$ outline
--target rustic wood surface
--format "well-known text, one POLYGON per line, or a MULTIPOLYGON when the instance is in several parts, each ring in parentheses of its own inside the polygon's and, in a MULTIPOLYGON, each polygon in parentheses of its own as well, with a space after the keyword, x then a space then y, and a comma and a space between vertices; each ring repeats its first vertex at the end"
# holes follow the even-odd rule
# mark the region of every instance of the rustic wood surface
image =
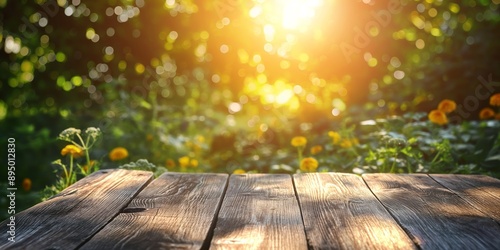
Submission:
MULTIPOLYGON (((122 170, 103 170, 88 176, 47 201, 34 206, 16 215, 16 243, 9 242, 6 232, 0 240, 0 249, 240 249, 450 249, 500 249, 500 180, 486 176, 434 174, 366 174, 361 177, 352 174, 332 173, 280 174, 245 174, 241 175, 166 173, 153 181, 151 172, 122 170)), ((5 231, 9 219, 0 223, 5 231)))
POLYGON ((421 249, 499 249, 500 243, 500 226, 496 222, 451 191, 442 186, 427 175, 421 174, 408 175, 382 174, 365 174, 363 178, 372 191, 379 199, 421 249))
POLYGON ((466 175, 455 175, 433 174, 430 176, 439 183, 452 191, 472 205, 500 224, 500 180, 488 176, 466 175))
POLYGON ((228 187, 218 218, 212 242, 210 249, 307 249, 307 244, 298 203, 294 191, 291 175, 275 174, 244 174, 244 175, 231 175, 228 187))
MULTIPOLYGON (((143 171, 113 170, 101 170, 81 180, 50 199, 26 210, 16 215, 16 243, 7 242, 7 237, 0 237, 0 249, 74 249, 89 239, 118 214, 142 188, 152 180, 152 173, 143 171)), ((5 220, 1 225, 1 229, 7 228, 5 220)))
POLYGON ((194 174, 164 173, 139 194, 121 213, 86 244, 80 249, 200 249, 204 244, 209 245, 207 239, 210 230, 214 225, 214 220, 221 203, 223 194, 228 178, 228 174, 194 174))
POLYGON ((402 229, 374 196, 360 177, 352 174, 343 174, 324 173, 320 174, 294 174, 295 185, 303 216, 304 223, 308 241, 311 249, 415 249, 415 245, 402 229))

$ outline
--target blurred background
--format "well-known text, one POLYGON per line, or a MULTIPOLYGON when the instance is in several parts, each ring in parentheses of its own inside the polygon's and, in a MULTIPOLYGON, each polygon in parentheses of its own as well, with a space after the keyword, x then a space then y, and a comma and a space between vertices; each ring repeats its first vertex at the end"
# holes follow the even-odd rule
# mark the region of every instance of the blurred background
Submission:
MULTIPOLYGON (((140 158, 173 171, 218 172, 296 172, 296 150, 289 143, 294 136, 305 136, 310 141, 305 150, 314 144, 323 145, 319 170, 354 172, 376 171, 385 153, 369 156, 379 145, 374 140, 363 140, 362 133, 369 130, 358 130, 360 121, 373 119, 363 125, 378 125, 376 131, 382 131, 384 119, 391 116, 402 128, 409 120, 423 122, 425 115, 408 116, 434 110, 442 99, 451 99, 457 103, 457 111, 449 122, 455 124, 478 120, 481 109, 489 105, 488 98, 500 90, 500 0, 253 0, 107 0, 97 1, 75 0, 0 0, 0 139, 5 146, 8 138, 16 139, 16 180, 19 186, 28 177, 31 185, 25 192, 40 190, 55 181, 57 168, 51 162, 59 158, 65 143, 55 139, 68 126, 84 130, 91 126, 101 128, 102 136, 92 152, 92 158, 101 162, 101 168, 111 168, 140 158), (343 136, 361 138, 358 148, 332 146, 327 131, 340 131, 343 136), (128 157, 120 161, 109 160, 108 153, 117 146, 128 149, 128 157), (189 169, 181 168, 183 156, 195 160, 189 169)), ((419 134, 412 134, 416 139, 439 135, 429 130, 433 123, 419 124, 419 134)), ((499 126, 479 124, 454 130, 459 135, 471 127, 491 127, 494 135, 489 142, 494 143, 499 126)), ((422 158, 431 161, 440 149, 425 151, 422 158)), ((390 135, 408 145, 410 137, 390 135)), ((476 145, 478 141, 460 137, 465 142, 476 145)), ((1 170, 2 180, 8 171, 1 170)), ((492 168, 482 171, 492 174, 492 168)), ((412 159, 421 157, 415 153, 412 159)))

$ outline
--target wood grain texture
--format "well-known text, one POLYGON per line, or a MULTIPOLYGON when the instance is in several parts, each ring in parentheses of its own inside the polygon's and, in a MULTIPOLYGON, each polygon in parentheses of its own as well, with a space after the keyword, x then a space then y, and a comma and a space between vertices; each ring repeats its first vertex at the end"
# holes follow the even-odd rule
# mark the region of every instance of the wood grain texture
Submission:
POLYGON ((384 174, 364 174, 363 178, 372 191, 387 208, 405 230, 422 249, 497 249, 500 245, 500 226, 494 221, 468 203, 457 195, 441 185, 428 176, 423 174, 406 175, 384 174))
POLYGON ((488 176, 476 175, 459 175, 437 174, 429 175, 442 185, 449 189, 485 214, 500 224, 500 180, 488 176))
POLYGON ((278 174, 245 174, 243 175, 231 175, 228 187, 218 218, 210 249, 307 249, 307 244, 298 204, 290 175, 278 174))
POLYGON ((80 249, 200 249, 205 243, 208 247, 209 232, 214 225, 214 221, 227 184, 228 174, 197 174, 165 173, 155 180, 138 195, 120 214, 80 249))
POLYGON ((416 249, 415 245, 402 229, 374 196, 360 177, 352 174, 330 173, 310 173, 306 174, 294 174, 295 185, 299 200, 308 241, 311 249, 416 249))
MULTIPOLYGON (((4 237, 0 237, 0 249, 75 249, 97 232, 122 210, 141 189, 151 181, 153 173, 142 171, 131 171, 119 169, 120 170, 103 170, 96 172, 77 182, 49 200, 36 205, 16 215, 16 242, 12 244, 4 237)), ((6 228, 6 221, 1 223, 1 228, 6 228)))

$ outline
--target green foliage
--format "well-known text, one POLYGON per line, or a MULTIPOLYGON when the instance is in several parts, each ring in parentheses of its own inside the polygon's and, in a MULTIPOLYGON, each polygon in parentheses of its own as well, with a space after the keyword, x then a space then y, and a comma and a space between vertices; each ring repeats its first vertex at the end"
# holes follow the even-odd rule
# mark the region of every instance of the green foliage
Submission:
POLYGON ((56 183, 54 185, 46 187, 43 192, 42 199, 45 200, 51 197, 73 184, 79 179, 89 175, 99 169, 99 162, 90 159, 90 150, 99 139, 101 136, 100 128, 88 127, 83 135, 80 129, 72 128, 64 129, 59 135, 57 139, 71 143, 63 148, 60 155, 68 156, 69 166, 68 166, 60 159, 53 161, 52 164, 60 168, 55 172, 58 176, 56 183), (82 157, 80 156, 85 156, 85 164, 76 162, 76 158, 82 157), (78 169, 73 168, 75 164, 78 169), (61 169, 63 172, 59 173, 61 169))
POLYGON ((149 171, 153 172, 155 177, 157 177, 166 172, 167 172, 167 169, 163 167, 159 167, 149 162, 145 159, 140 159, 135 162, 130 162, 119 167, 123 169, 134 170, 140 170, 149 171))
POLYGON ((365 162, 372 167, 365 167, 364 171, 377 172, 401 172, 464 173, 463 174, 479 173, 498 176, 498 171, 493 165, 499 163, 496 158, 488 158, 487 155, 495 155, 499 154, 499 148, 494 144, 499 135, 500 124, 496 121, 486 121, 480 122, 474 121, 448 125, 443 128, 426 121, 419 121, 424 114, 409 114, 402 117, 398 117, 395 123, 385 120, 370 124, 383 125, 383 129, 370 134, 367 139, 378 138, 366 144, 370 146, 365 162))

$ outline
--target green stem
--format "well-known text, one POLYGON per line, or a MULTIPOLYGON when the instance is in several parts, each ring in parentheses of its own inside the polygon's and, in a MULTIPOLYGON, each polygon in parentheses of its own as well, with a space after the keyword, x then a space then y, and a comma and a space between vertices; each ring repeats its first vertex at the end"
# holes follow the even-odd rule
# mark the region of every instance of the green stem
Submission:
POLYGON ((86 171, 85 169, 83 169, 84 173, 85 177, 86 176, 90 173, 91 167, 90 163, 89 150, 87 150, 85 151, 86 155, 87 167, 86 171))
POLYGON ((391 173, 395 173, 396 167, 395 169, 396 165, 396 160, 394 160, 391 167, 390 172, 391 173))
POLYGON ((430 167, 432 171, 434 164, 435 166, 435 163, 439 158, 441 156, 441 152, 439 151, 433 159, 430 164, 432 166, 430 167))
POLYGON ((60 165, 62 166, 65 176, 66 182, 66 184, 69 177, 68 172, 66 168, 66 165, 62 164, 60 165))
POLYGON ((89 144, 90 138, 91 137, 87 135, 85 146, 87 148, 89 144))
POLYGON ((411 165, 408 161, 407 163, 407 169, 409 174, 413 173, 412 168, 411 170, 411 165))
POLYGON ((433 163, 438 159, 441 154, 441 152, 438 152, 431 162, 431 165, 433 163))
POLYGON ((87 135, 86 142, 84 143, 82 138, 78 133, 78 136, 81 142, 82 142, 83 150, 85 150, 85 153, 87 165, 87 170, 83 169, 82 174, 83 172, 84 176, 87 176, 90 171, 91 166, 90 165, 90 160, 89 151, 90 147, 89 146, 90 136, 87 135))
POLYGON ((79 139, 81 143, 81 145, 79 145, 75 143, 77 145, 84 149, 86 149, 86 145, 83 140, 83 138, 79 135, 81 134, 77 134, 77 136, 79 139))
POLYGON ((399 153, 397 149, 393 157, 394 159, 393 163, 391 167, 390 173, 395 173, 396 171, 396 169, 397 157, 399 153))
POLYGON ((73 174, 73 156, 74 155, 70 154, 70 166, 69 175, 67 175, 67 180, 66 187, 70 186, 71 185, 71 181, 73 174))

